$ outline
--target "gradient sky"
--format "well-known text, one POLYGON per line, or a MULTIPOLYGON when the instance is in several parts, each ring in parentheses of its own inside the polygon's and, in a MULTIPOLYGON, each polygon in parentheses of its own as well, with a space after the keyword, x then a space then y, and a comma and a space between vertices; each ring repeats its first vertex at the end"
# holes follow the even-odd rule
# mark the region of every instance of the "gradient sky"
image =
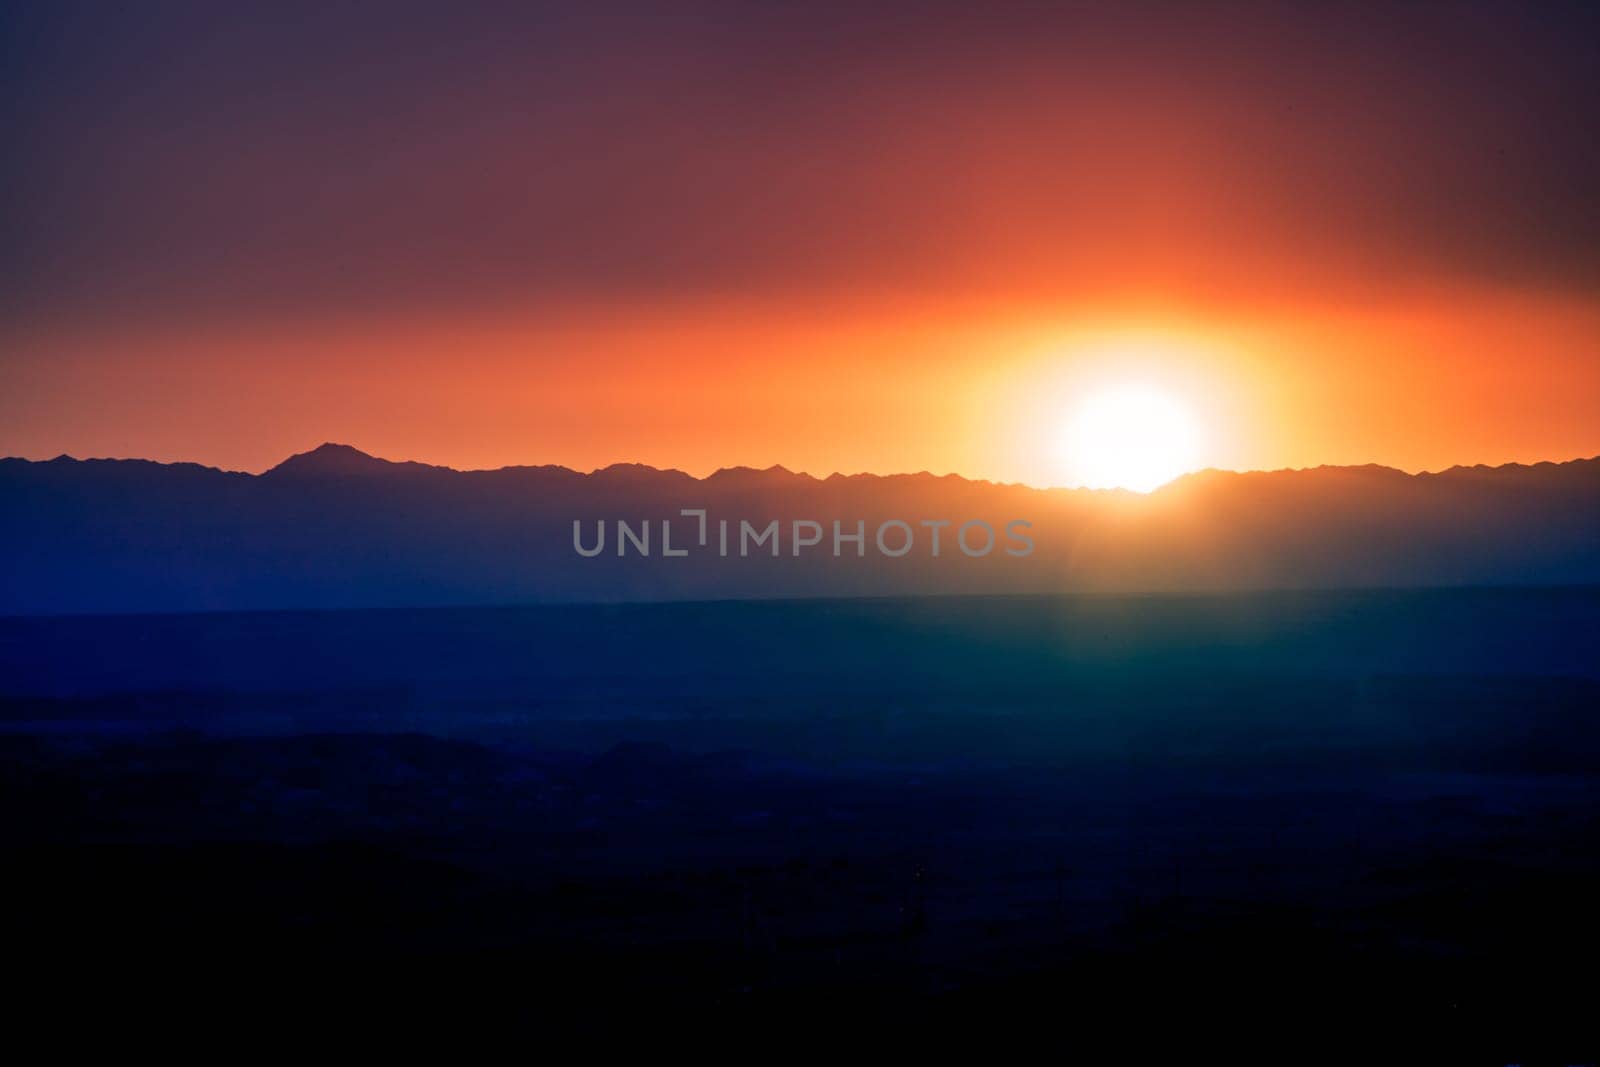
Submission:
POLYGON ((1046 485, 1068 482, 1056 442, 1075 397, 1103 382, 1147 381, 1184 398, 1206 429, 1205 463, 1245 469, 1377 461, 1411 470, 1600 454, 1600 16, 1578 5, 696 5, 275 4, 12 4, 4 8, 0 174, 0 454, 138 456, 256 470, 331 438, 383 455, 470 467, 553 462, 584 469, 624 460, 690 470, 777 463, 810 472, 930 470, 1046 485))

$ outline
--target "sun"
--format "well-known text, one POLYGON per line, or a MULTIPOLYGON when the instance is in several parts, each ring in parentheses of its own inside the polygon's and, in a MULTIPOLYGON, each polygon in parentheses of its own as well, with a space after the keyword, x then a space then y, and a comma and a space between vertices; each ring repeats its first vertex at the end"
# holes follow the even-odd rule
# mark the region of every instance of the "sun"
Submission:
POLYGON ((1129 383, 1102 387, 1086 394, 1068 416, 1062 439, 1063 458, 1073 483, 1088 488, 1121 488, 1146 493, 1201 465, 1201 432, 1191 409, 1167 392, 1153 386, 1129 383))

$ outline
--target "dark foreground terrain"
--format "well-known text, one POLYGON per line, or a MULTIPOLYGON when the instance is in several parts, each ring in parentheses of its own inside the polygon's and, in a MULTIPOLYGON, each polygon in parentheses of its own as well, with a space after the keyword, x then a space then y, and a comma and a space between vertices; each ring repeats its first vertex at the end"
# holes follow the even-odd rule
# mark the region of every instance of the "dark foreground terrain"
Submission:
POLYGON ((334 1006, 368 1002, 612 1031, 649 1024, 724 1034, 749 1024, 780 1045, 844 1022, 907 1042, 960 1030, 1236 1050, 1279 1041, 1288 1062, 1339 1047, 1375 1062, 1583 1062, 1596 1057, 1600 904, 1600 591, 1556 589, 1139 598, 994 598, 0 620, 0 750, 8 967, 40 989, 236 1009, 293 995, 334 1006))

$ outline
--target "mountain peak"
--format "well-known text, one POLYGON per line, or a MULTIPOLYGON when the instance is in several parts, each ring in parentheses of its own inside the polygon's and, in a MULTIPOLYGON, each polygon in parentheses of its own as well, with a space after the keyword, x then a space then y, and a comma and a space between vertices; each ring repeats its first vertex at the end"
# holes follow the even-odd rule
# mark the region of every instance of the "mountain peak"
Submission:
POLYGON ((644 464, 619 462, 593 471, 587 476, 598 481, 618 485, 639 485, 660 484, 665 482, 691 480, 690 476, 681 471, 671 468, 662 469, 644 464))
POLYGON ((268 471, 264 472, 265 476, 348 476, 378 473, 400 467, 417 467, 422 465, 413 463, 399 464, 375 457, 349 445, 330 442, 325 442, 314 449, 293 455, 268 471))
POLYGON ((774 464, 764 469, 759 469, 747 466, 736 466, 720 468, 705 478, 706 482, 720 485, 741 487, 762 486, 776 486, 801 481, 814 481, 809 475, 795 473, 780 465, 774 464))

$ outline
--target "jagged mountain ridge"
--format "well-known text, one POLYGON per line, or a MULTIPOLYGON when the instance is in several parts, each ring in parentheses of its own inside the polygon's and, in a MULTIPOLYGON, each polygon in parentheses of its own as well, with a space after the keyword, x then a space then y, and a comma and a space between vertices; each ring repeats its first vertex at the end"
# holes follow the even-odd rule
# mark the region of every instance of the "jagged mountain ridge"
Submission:
POLYGON ((1203 470, 1151 493, 1031 488, 928 474, 814 476, 781 468, 728 467, 702 478, 632 463, 582 473, 550 464, 471 471, 380 459, 347 445, 325 444, 257 475, 138 460, 0 460, 0 613, 28 613, 402 606, 479 603, 965 593, 1115 592, 1452 585, 1585 584, 1600 581, 1600 459, 1450 470, 1415 475, 1376 465, 1244 473, 1203 470), (957 525, 973 518, 996 527, 1024 519, 1037 549, 1026 557, 967 558, 950 546, 957 525), (662 558, 659 523, 671 521, 674 548, 699 532, 683 508, 704 508, 712 525, 728 519, 735 539, 729 558, 719 556, 714 535, 684 558, 662 558), (793 556, 792 523, 811 519, 829 533, 836 518, 846 534, 866 524, 865 557, 832 555, 830 538, 793 556), (780 521, 780 556, 737 554, 739 521, 760 527, 780 521), (872 531, 891 518, 913 527, 913 550, 900 559, 878 552, 872 531), (615 555, 615 521, 653 528, 652 556, 615 555), (605 552, 588 559, 573 551, 572 521, 608 525, 605 552), (937 559, 922 520, 950 520, 937 559))

